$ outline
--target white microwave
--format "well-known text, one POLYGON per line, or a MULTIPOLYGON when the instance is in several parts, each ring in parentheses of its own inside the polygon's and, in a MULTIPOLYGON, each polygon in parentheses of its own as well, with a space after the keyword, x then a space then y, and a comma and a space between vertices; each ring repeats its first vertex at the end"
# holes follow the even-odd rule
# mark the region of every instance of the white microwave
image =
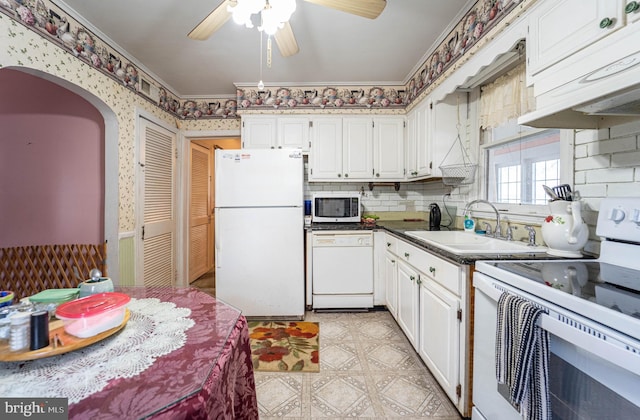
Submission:
POLYGON ((314 193, 312 203, 312 222, 361 222, 361 208, 360 193, 354 193, 340 194, 336 193, 314 193))

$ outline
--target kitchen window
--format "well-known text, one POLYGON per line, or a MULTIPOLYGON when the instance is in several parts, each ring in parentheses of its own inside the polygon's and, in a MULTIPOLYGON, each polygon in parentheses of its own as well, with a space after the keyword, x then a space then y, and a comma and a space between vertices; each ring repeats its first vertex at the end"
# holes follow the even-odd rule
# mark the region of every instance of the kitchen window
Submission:
POLYGON ((573 130, 537 129, 516 124, 518 116, 531 111, 536 107, 531 87, 526 87, 525 64, 520 64, 492 82, 480 87, 480 110, 481 142, 484 176, 482 185, 484 197, 497 205, 500 209, 513 214, 528 215, 542 215, 548 212, 546 195, 542 185, 554 186, 565 183, 572 184, 573 178, 573 130))
POLYGON ((489 200, 497 203, 546 205, 546 195, 543 189, 543 185, 556 186, 560 181, 560 130, 545 130, 537 133, 530 134, 518 139, 510 141, 494 146, 487 147, 487 174, 488 178, 487 191, 489 200))

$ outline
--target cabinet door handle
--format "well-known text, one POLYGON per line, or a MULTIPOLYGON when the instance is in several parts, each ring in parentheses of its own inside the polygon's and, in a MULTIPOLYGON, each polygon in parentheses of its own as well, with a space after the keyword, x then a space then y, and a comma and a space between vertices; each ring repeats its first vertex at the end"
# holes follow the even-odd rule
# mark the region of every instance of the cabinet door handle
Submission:
POLYGON ((628 14, 632 13, 636 11, 640 8, 640 3, 639 3, 636 1, 632 1, 626 5, 625 9, 625 13, 628 14))
POLYGON ((419 285, 421 285, 422 282, 420 277, 419 276, 416 283, 419 285))
POLYGON ((429 268, 430 273, 435 274, 436 270, 436 268, 431 266, 429 268))
POLYGON ((415 280, 415 276, 410 276, 410 280, 413 282, 415 280))
POLYGON ((410 254, 405 252, 404 255, 406 258, 410 258, 409 257, 410 254))
POLYGON ((391 263, 395 264, 396 260, 391 260, 391 263))
POLYGON ((387 247, 390 247, 391 245, 391 243, 389 242, 387 242, 387 247))
POLYGON ((614 21, 613 19, 607 17, 603 19, 602 19, 599 24, 600 28, 605 29, 613 25, 614 21))
POLYGON ((276 147, 272 146, 271 145, 270 149, 274 149, 276 147))
POLYGON ((376 173, 375 176, 378 177, 381 175, 378 173, 376 173))
POLYGON ((348 174, 343 175, 345 176, 345 178, 349 176, 348 174))
POLYGON ((340 174, 336 175, 340 178, 342 175, 340 174))

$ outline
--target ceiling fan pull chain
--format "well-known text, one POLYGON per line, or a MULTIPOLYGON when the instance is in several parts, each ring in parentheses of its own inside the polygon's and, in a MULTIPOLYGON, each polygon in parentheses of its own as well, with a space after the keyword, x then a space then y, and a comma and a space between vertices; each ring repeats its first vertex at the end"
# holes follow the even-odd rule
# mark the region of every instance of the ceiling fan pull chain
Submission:
POLYGON ((271 68, 272 60, 272 39, 270 35, 269 34, 267 41, 267 67, 270 68, 271 68))
POLYGON ((262 76, 263 72, 263 58, 262 54, 263 48, 263 37, 262 32, 259 32, 260 36, 260 64, 259 62, 260 74, 259 81, 257 86, 258 86, 259 91, 262 91, 264 88, 264 84, 262 76))

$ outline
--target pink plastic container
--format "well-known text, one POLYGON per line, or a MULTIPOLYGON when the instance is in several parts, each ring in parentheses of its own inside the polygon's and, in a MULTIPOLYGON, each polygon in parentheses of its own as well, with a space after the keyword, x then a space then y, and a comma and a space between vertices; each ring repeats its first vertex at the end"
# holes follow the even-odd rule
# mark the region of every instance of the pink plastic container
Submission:
POLYGON ((64 322, 64 328, 67 333, 80 338, 88 338, 118 326, 123 322, 125 316, 127 303, 130 301, 130 297, 124 293, 112 292, 92 295, 59 305, 56 310, 56 317, 64 322))

